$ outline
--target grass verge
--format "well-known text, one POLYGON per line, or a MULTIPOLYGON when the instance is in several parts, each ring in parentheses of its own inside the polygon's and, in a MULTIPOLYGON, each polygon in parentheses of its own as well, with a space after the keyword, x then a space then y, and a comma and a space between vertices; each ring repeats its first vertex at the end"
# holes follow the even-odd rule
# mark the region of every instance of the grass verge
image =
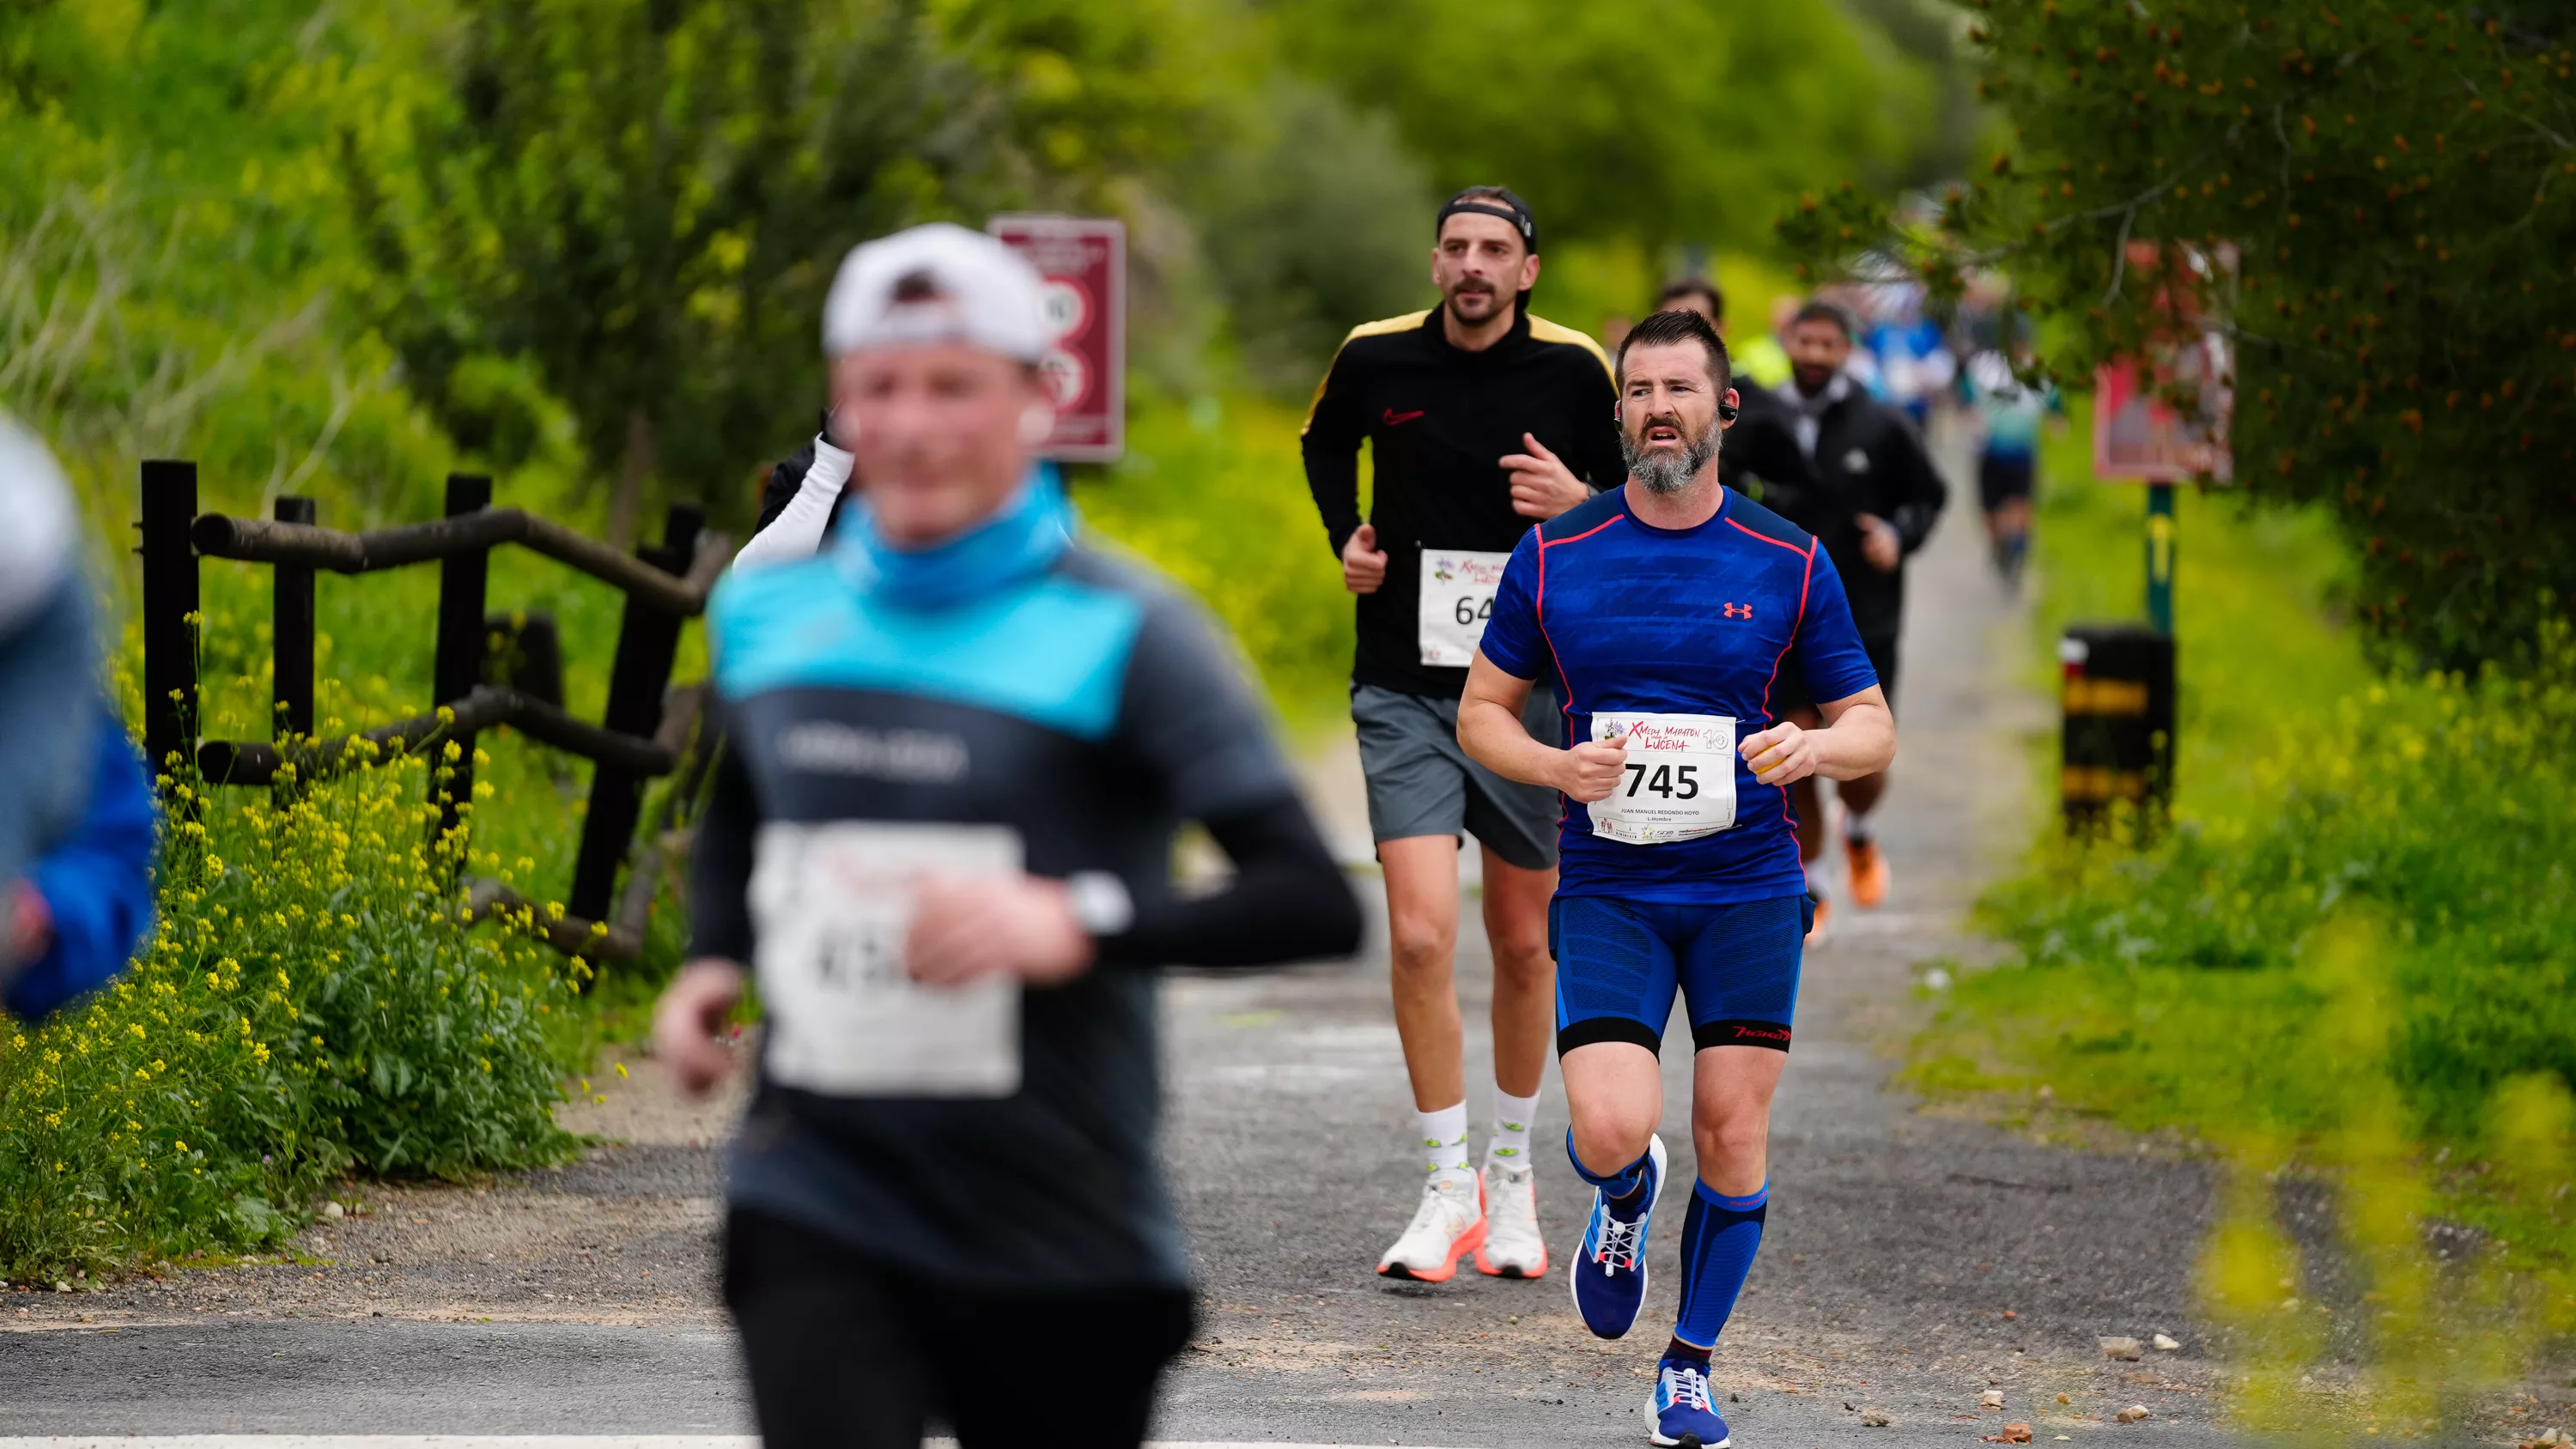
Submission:
MULTIPOLYGON (((2213 1313, 2240 1322, 2293 1382, 2316 1345, 2274 1321, 2294 1288, 2265 1185, 2286 1169, 2336 1181, 2348 1250, 2362 1266, 2371 1302, 2415 1304, 2404 1324, 2382 1309, 2369 1357, 2393 1386, 2505 1371, 2531 1339, 2576 1330, 2576 1226, 2565 1169, 2576 1129, 2576 888, 2576 646, 2563 631, 2545 642, 2538 671, 2520 679, 2379 673, 2335 611, 2350 564, 2321 519, 2186 492, 2181 502, 2176 610, 2181 693, 2174 828, 2152 842, 2068 843, 2049 821, 2023 868, 1980 902, 1980 925, 2015 948, 2006 965, 1966 975, 1915 1045, 1909 1079, 1929 1093, 2028 1103, 2044 1086, 2059 1109, 2198 1140, 2228 1161, 2232 1189, 2203 1271, 2213 1313), (2481 1244, 2471 1285, 2423 1267, 2421 1224, 2443 1219, 2481 1244)), ((2060 445, 2037 527, 2042 597, 2030 669, 2044 679, 2064 621, 2136 615, 2142 569, 2137 489, 2091 482, 2072 438, 2060 445)), ((2394 1390, 2373 1400, 2396 1426, 2439 1411, 2394 1390)))

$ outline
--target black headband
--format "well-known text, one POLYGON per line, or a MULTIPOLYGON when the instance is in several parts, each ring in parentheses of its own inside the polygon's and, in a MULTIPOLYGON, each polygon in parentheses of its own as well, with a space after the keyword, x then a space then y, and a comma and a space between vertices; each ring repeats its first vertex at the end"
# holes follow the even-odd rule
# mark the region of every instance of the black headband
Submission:
POLYGON ((1453 214, 1467 213, 1487 215, 1511 222, 1519 232, 1527 249, 1534 253, 1538 251, 1534 221, 1526 206, 1516 197, 1505 191, 1499 196, 1462 194, 1453 198, 1443 206, 1435 222, 1435 236, 1453 214))

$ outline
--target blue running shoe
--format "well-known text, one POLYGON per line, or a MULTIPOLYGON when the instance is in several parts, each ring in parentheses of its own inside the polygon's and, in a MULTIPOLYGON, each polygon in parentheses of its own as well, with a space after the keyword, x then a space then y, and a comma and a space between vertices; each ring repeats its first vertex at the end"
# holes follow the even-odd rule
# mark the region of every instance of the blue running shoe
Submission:
POLYGON ((1630 1330, 1640 1310, 1648 1282, 1644 1251, 1648 1226, 1666 1174, 1667 1153, 1659 1135, 1650 1138, 1645 1189, 1623 1204, 1614 1206, 1598 1189, 1570 1276, 1574 1305, 1588 1328, 1602 1339, 1619 1339, 1630 1330))
POLYGON ((1650 1443, 1657 1446, 1691 1446, 1695 1449, 1727 1449, 1731 1441, 1729 1427, 1713 1407, 1713 1394, 1707 1376, 1707 1365, 1697 1359, 1666 1357, 1659 1363, 1657 1383, 1645 1406, 1650 1443))

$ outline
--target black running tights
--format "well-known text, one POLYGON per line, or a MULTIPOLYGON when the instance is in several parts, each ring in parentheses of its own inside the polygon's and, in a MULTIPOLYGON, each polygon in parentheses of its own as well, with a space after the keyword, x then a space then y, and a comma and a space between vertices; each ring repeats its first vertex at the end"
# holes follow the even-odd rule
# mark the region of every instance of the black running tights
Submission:
POLYGON ((828 1236, 775 1217, 738 1211, 728 1218, 723 1287, 746 1357, 764 1449, 920 1449, 927 1421, 936 1418, 951 1426, 963 1449, 1041 1443, 1066 1449, 1134 1449, 1145 1439, 1161 1369, 1187 1342, 1194 1322, 1191 1296, 1178 1289, 1132 1288, 1058 1292, 964 1290, 884 1267, 828 1236))

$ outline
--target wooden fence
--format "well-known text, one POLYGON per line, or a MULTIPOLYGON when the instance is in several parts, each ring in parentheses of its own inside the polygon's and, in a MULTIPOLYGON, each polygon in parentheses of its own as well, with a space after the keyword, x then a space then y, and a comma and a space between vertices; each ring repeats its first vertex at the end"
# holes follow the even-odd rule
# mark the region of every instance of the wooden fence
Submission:
MULTIPOLYGON (((209 785, 271 786, 290 762, 297 780, 318 779, 369 752, 351 748, 362 740, 390 749, 453 740, 461 749, 451 773, 431 783, 442 832, 461 825, 460 802, 472 799, 475 734, 502 724, 596 765, 564 917, 546 930, 555 948, 594 957, 631 957, 639 951, 657 870, 686 851, 685 811, 710 752, 699 736, 704 686, 670 688, 670 675, 685 619, 697 615, 733 550, 724 534, 707 532, 695 507, 671 508, 660 544, 638 546, 634 558, 542 517, 492 505, 490 478, 456 473, 447 479, 444 518, 360 533, 320 526, 312 499, 278 498, 272 520, 198 512, 197 466, 188 461, 148 460, 141 466, 145 745, 156 770, 187 758, 209 785), (314 738, 315 570, 353 575, 433 561, 441 568, 433 666, 435 709, 358 734, 314 738), (486 677, 494 620, 485 604, 489 552, 501 543, 527 547, 620 589, 626 598, 602 720, 595 724, 571 716, 539 673, 497 684, 486 677), (199 559, 248 560, 273 567, 273 739, 266 741, 205 740, 192 735, 200 714, 194 616, 200 609, 199 559), (622 898, 612 899, 639 822, 647 779, 677 775, 622 898)), ((468 880, 469 902, 477 911, 525 903, 497 882, 468 880)))

